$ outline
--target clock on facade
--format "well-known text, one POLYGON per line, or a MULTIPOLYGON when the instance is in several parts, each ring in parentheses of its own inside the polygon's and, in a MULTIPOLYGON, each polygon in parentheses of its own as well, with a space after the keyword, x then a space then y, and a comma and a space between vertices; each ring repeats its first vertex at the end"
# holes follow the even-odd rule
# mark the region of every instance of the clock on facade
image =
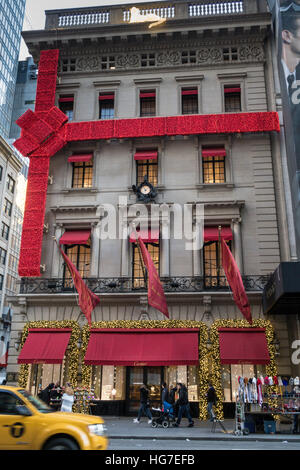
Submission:
POLYGON ((132 188, 136 195, 138 200, 145 203, 149 202, 154 201, 157 195, 157 191, 156 190, 153 186, 148 180, 147 176, 145 176, 143 182, 137 187, 133 184, 132 188))

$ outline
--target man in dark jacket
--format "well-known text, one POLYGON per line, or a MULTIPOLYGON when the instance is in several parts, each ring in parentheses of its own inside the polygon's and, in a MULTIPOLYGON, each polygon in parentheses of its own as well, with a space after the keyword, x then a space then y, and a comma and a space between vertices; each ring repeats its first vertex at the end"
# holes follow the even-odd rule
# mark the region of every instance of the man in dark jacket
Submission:
POLYGON ((215 390, 212 384, 213 383, 209 383, 209 389, 207 394, 207 398, 208 406, 207 408, 210 416, 210 421, 212 421, 213 422, 216 418, 213 410, 213 406, 216 405, 217 397, 215 390))
POLYGON ((139 423, 140 419, 143 414, 147 416, 149 420, 148 419, 148 424, 152 424, 152 417, 151 412, 149 406, 149 391, 145 385, 146 384, 143 384, 140 389, 140 406, 138 414, 138 417, 133 420, 135 423, 139 423))
POLYGON ((190 413, 190 409, 188 399, 188 392, 186 386, 181 383, 177 383, 177 388, 179 395, 178 402, 177 400, 179 407, 177 420, 173 427, 178 427, 180 424, 181 420, 183 416, 186 416, 189 422, 189 426, 187 427, 193 427, 194 423, 194 421, 193 421, 190 413))

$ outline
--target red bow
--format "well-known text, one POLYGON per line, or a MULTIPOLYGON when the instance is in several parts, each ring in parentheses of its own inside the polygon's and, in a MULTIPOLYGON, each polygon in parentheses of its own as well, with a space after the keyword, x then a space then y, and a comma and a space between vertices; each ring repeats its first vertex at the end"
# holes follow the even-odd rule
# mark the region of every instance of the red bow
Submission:
POLYGON ((55 105, 48 111, 37 111, 27 110, 16 122, 22 130, 21 137, 15 141, 14 145, 23 155, 30 156, 46 156, 50 157, 63 148, 66 143, 65 130, 65 125, 69 118, 60 110, 55 105))

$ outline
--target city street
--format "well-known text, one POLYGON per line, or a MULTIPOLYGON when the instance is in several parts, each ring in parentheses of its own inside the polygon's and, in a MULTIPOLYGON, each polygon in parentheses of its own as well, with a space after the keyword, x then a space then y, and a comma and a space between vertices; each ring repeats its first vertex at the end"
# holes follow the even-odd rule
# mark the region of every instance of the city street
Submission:
POLYGON ((111 439, 108 450, 134 450, 138 451, 143 450, 182 450, 186 451, 203 450, 225 450, 230 451, 239 450, 281 450, 285 451, 296 450, 300 451, 300 442, 288 442, 284 440, 282 441, 270 442, 248 441, 250 442, 242 441, 237 442, 231 441, 227 442, 218 440, 197 440, 193 441, 189 440, 173 440, 145 439, 140 440, 136 439, 111 439))

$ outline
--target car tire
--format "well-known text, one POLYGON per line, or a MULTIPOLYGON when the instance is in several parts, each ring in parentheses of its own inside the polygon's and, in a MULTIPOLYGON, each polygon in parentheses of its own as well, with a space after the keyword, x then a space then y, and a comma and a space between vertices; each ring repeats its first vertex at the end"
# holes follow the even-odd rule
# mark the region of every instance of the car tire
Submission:
POLYGON ((79 448, 76 443, 72 440, 68 438, 58 437, 59 438, 54 438, 49 441, 44 447, 44 450, 79 450, 79 448))

